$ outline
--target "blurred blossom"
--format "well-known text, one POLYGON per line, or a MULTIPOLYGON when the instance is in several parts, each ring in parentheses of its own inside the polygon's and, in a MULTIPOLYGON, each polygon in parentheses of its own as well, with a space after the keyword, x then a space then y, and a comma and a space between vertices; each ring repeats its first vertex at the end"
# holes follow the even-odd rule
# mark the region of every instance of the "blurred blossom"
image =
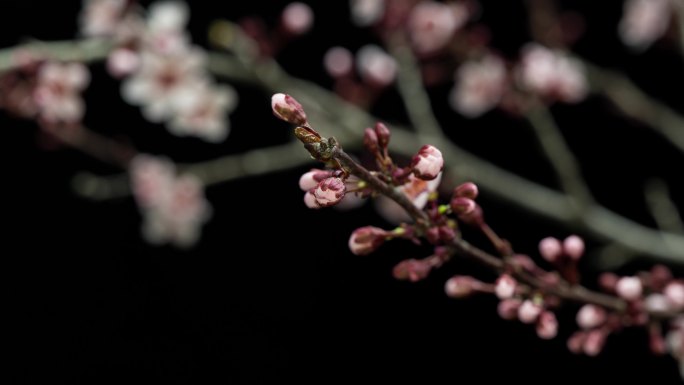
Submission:
POLYGON ((672 13, 672 2, 669 0, 627 0, 624 4, 623 11, 623 15, 618 27, 618 31, 621 39, 625 44, 638 51, 644 50, 651 46, 651 44, 664 35, 668 28, 672 13))
POLYGON ((416 5, 412 10, 409 16, 408 27, 411 42, 418 53, 425 54, 436 51, 448 44, 457 29, 461 28, 467 21, 469 16, 469 12, 466 6, 460 3, 449 4, 445 4, 434 1, 423 1, 416 5))
POLYGON ((287 31, 295 35, 300 35, 305 33, 312 27, 314 20, 314 15, 312 9, 306 4, 299 2, 292 2, 284 10, 282 14, 282 24, 287 31))
POLYGON ((544 97, 572 103, 580 101, 586 97, 588 90, 588 86, 585 74, 585 70, 581 62, 568 56, 561 51, 549 49, 538 44, 532 43, 523 48, 518 73, 518 79, 523 87, 544 97))
POLYGON ((117 78, 121 78, 129 75, 136 71, 140 64, 140 59, 137 52, 127 48, 118 48, 110 53, 107 60, 107 71, 113 76, 117 78))
POLYGON ((176 176, 174 164, 166 159, 145 155, 138 155, 131 163, 132 190, 143 215, 143 235, 148 242, 155 244, 170 243, 179 247, 188 247, 193 245, 200 239, 201 227, 211 218, 211 206, 204 197, 203 188, 199 180, 193 176, 187 175, 176 176))
MULTIPOLYGON (((428 181, 420 179, 411 174, 407 183, 398 187, 398 190, 406 195, 411 202, 419 209, 423 209, 427 203, 430 194, 436 191, 441 181, 442 172, 435 179, 428 181)), ((389 223, 398 224, 404 222, 412 222, 411 218, 400 205, 390 199, 383 196, 378 196, 374 201, 376 209, 380 215, 386 219, 389 223)))
POLYGON ((102 37, 113 36, 116 32, 124 15, 127 5, 127 0, 85 0, 84 7, 79 20, 81 33, 86 36, 91 37, 102 37))
POLYGON ((350 0, 351 15, 353 23, 361 27, 369 26, 377 22, 382 18, 385 11, 385 0, 350 0))
POLYGON ((332 77, 340 77, 349 74, 353 67, 353 57, 350 51, 343 47, 336 46, 329 49, 324 56, 324 66, 328 74, 332 77))
POLYGON ((149 7, 148 14, 148 19, 147 26, 150 33, 171 33, 185 30, 189 17, 189 11, 187 6, 185 3, 178 1, 164 1, 154 3, 149 7))
POLYGON ((450 101, 452 108, 467 117, 474 118, 479 116, 492 109, 498 105, 503 95, 506 85, 506 69, 502 60, 496 56, 490 54, 477 61, 470 61, 466 62, 459 67, 456 73, 456 83, 450 94, 450 101))
POLYGON ((85 105, 80 93, 89 85, 90 77, 87 67, 79 63, 64 63, 48 62, 41 67, 38 73, 36 87, 33 95, 35 102, 39 109, 40 117, 50 122, 60 122, 73 123, 81 120, 85 112, 85 105))
POLYGON ((237 94, 231 86, 225 85, 212 87, 206 83, 194 83, 190 88, 178 94, 175 103, 177 110, 169 125, 169 130, 179 136, 193 135, 210 142, 221 142, 227 137, 229 130, 229 121, 226 115, 235 109, 237 102, 237 94))
POLYGON ((397 62, 381 48, 375 45, 364 45, 357 53, 357 66, 360 74, 363 79, 368 82, 380 86, 386 86, 390 84, 395 80, 397 72, 397 62))

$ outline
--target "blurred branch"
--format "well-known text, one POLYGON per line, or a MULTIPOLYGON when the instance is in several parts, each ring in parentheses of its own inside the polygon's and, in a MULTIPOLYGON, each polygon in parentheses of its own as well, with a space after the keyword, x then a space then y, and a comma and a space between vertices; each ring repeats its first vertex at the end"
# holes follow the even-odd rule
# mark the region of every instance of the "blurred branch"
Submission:
POLYGON ((670 194, 667 184, 662 180, 658 179, 654 179, 647 182, 644 189, 645 197, 653 217, 660 229, 674 233, 680 234, 684 234, 684 224, 680 215, 677 207, 672 200, 670 194))

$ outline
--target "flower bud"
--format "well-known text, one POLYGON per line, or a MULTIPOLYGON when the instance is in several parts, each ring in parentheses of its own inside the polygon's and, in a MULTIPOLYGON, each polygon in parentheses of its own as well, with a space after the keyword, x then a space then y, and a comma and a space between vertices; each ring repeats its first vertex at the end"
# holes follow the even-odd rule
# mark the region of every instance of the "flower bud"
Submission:
POLYGON ((318 186, 319 183, 332 175, 332 172, 327 170, 313 169, 308 172, 304 174, 300 177, 299 184, 300 189, 304 191, 308 191, 318 186))
POLYGON ((599 284, 602 289, 608 292, 615 292, 617 283, 619 278, 616 274, 609 272, 605 273, 602 273, 599 278, 599 284))
POLYGON ((641 281, 638 277, 621 277, 617 282, 616 287, 616 291, 619 296, 627 300, 635 300, 639 298, 642 294, 643 289, 641 281))
POLYGON ((433 180, 439 175, 444 165, 444 161, 441 152, 433 146, 429 145, 424 145, 414 157, 413 156, 412 166, 414 173, 418 178, 425 180, 433 180))
POLYGON ((515 293, 516 288, 517 284, 516 280, 508 274, 503 274, 497 279, 495 289, 495 293, 499 299, 508 299, 512 297, 515 293))
POLYGON ((377 249, 385 241, 388 234, 385 230, 376 227, 366 226, 357 229, 352 233, 348 243, 351 252, 356 255, 368 255, 377 249))
POLYGON ((502 319, 508 320, 512 320, 516 319, 518 315, 518 311, 522 303, 519 299, 506 299, 501 301, 500 301, 497 307, 497 311, 499 315, 502 319))
POLYGON ((576 317, 576 321, 579 326, 584 329, 591 329, 601 325, 605 322, 606 318, 606 313, 604 309, 595 305, 591 304, 587 304, 582 307, 578 312, 576 317))
POLYGON ((448 296, 452 298, 464 298, 472 295, 475 291, 480 282, 474 278, 470 276, 457 276, 452 277, 446 281, 445 286, 445 291, 448 296))
POLYGON ((335 177, 329 177, 320 182, 313 191, 313 194, 317 203, 322 207, 328 207, 337 204, 344 197, 346 189, 345 185, 341 178, 335 177))
POLYGON ((321 207, 317 202, 313 192, 309 191, 304 196, 304 202, 307 207, 311 209, 317 209, 321 208, 321 207))
POLYGON ((408 259, 398 263, 393 270, 393 275, 396 279, 401 280, 409 280, 412 282, 416 282, 420 280, 425 279, 428 275, 433 266, 421 260, 412 259, 408 259))
POLYGON ((561 256, 563 252, 563 248, 560 241, 553 237, 548 237, 541 240, 539 244, 539 251, 542 257, 549 262, 553 263, 557 261, 561 256))
POLYGON ((675 308, 680 309, 684 308, 684 284, 681 282, 671 282, 665 287, 663 292, 669 303, 671 303, 675 308))
POLYGON ((380 122, 377 122, 375 126, 374 125, 375 132, 377 136, 380 147, 384 149, 388 146, 390 139, 391 134, 390 131, 387 126, 380 122))
POLYGON ((521 305, 518 310, 518 317, 521 322, 529 324, 534 323, 537 319, 542 311, 542 307, 530 300, 525 300, 521 305))
POLYGON ((579 236, 575 235, 571 235, 564 240, 563 245, 563 250, 565 254, 571 259, 576 261, 580 259, 584 253, 585 247, 584 241, 579 236))
POLYGON ((605 331, 600 329, 596 329, 587 333, 586 338, 583 343, 583 350, 586 355, 591 356, 595 356, 599 354, 603 348, 607 336, 605 331))
POLYGON ((587 337, 587 333, 582 331, 577 331, 571 335, 567 341, 567 346, 569 350, 573 353, 578 354, 582 352, 587 337))
POLYGON ((557 336, 558 328, 558 322, 553 312, 547 311, 543 311, 539 316, 536 327, 537 334, 540 338, 545 339, 551 339, 557 336))
POLYGON ((292 96, 281 93, 277 93, 272 96, 272 109, 275 116, 285 121, 295 125, 302 126, 308 124, 307 117, 302 106, 292 96))
POLYGON ((466 215, 471 213, 475 211, 476 207, 475 203, 472 199, 465 197, 454 197, 450 203, 451 208, 455 214, 460 215, 466 215))
POLYGON ((453 195, 457 197, 463 197, 468 198, 473 200, 477 198, 479 191, 477 185, 471 182, 465 182, 454 189, 453 195))
POLYGON ((379 141, 376 132, 370 128, 366 128, 364 132, 364 145, 369 152, 375 154, 379 152, 379 141))

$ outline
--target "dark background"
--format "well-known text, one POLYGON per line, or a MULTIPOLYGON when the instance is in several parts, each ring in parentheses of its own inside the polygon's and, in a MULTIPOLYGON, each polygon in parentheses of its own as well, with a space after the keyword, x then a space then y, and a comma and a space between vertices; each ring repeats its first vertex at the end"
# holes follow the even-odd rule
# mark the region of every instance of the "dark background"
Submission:
MULTIPOLYGON (((424 256, 430 251, 398 242, 369 257, 354 257, 346 248, 350 231, 367 224, 389 227, 370 207, 343 213, 333 210, 309 211, 303 206, 296 180, 309 167, 212 186, 206 191, 216 213, 205 229, 202 242, 190 252, 146 245, 139 236, 140 216, 131 198, 94 203, 74 196, 69 183, 79 170, 108 175, 119 171, 68 148, 51 148, 35 124, 0 114, 4 145, 2 153, 5 236, 3 252, 9 300, 4 312, 11 323, 6 332, 17 384, 87 384, 132 383, 195 384, 384 382, 448 383, 480 381, 653 381, 660 384, 679 383, 677 368, 672 358, 651 356, 644 331, 634 330, 610 337, 604 352, 597 359, 571 355, 564 342, 575 329, 573 306, 560 312, 560 337, 548 342, 537 338, 533 327, 498 319, 494 298, 479 297, 463 301, 449 300, 443 293, 443 282, 454 273, 475 274, 490 280, 496 277, 460 260, 435 273, 428 281, 414 284, 393 281, 390 269, 401 259, 424 256)), ((680 175, 681 154, 641 124, 620 118, 605 100, 595 96, 578 106, 555 106, 553 110, 568 140, 581 158, 584 173, 601 203, 643 223, 652 224, 641 194, 643 182, 654 175, 669 181, 674 197, 684 196, 680 175)), ((102 64, 94 64, 85 123, 93 131, 130 140, 142 152, 167 155, 182 163, 288 141, 290 133, 270 115, 269 94, 239 83, 240 105, 231 117, 232 131, 227 141, 217 146, 171 136, 163 127, 144 122, 137 107, 125 105, 118 95, 119 83, 107 76, 102 64)), ((620 44, 615 33, 622 2, 566 1, 587 19, 587 32, 574 49, 592 61, 625 72, 650 93, 682 111, 683 62, 671 41, 657 44, 644 55, 633 55, 620 44)), ((550 186, 555 181, 525 123, 497 111, 473 122, 462 119, 445 105, 449 84, 431 90, 440 119, 458 143, 508 169, 550 186)), ((353 50, 375 38, 368 30, 351 30, 346 1, 312 2, 318 19, 313 31, 284 50, 278 57, 286 70, 329 87, 331 83, 320 65, 323 52, 331 45, 342 44, 353 50)), ((44 1, 3 1, 0 7, 0 45, 11 47, 29 37, 49 40, 73 38, 80 2, 44 1)), ((571 231, 497 202, 486 191, 480 200, 493 227, 514 243, 516 250, 536 256, 536 242, 547 235, 565 237, 571 231)), ((512 58, 528 38, 523 2, 491 1, 483 1, 483 22, 493 29, 493 45, 512 58)), ((207 23, 219 17, 235 20, 258 14, 273 26, 285 1, 192 3, 191 28, 196 43, 204 44, 207 23)), ((386 120, 403 122, 395 92, 388 91, 374 112, 386 120)), ((652 265, 645 257, 622 268, 625 274, 652 265)), ((586 283, 593 284, 597 273, 586 261, 586 283)), ((485 248, 486 242, 474 235, 472 241, 485 248)), ((589 249, 601 245, 589 237, 589 249)))

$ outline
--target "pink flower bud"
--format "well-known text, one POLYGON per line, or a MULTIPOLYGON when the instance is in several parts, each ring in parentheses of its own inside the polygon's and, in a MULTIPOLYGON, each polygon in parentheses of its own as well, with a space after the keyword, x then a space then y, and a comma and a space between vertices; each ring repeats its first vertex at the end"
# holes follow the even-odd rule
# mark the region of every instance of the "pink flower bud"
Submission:
POLYGON ((304 191, 308 191, 317 187, 320 182, 332 175, 332 172, 327 170, 313 169, 308 172, 304 174, 300 177, 299 184, 300 189, 304 191))
POLYGON ((353 57, 350 51, 342 47, 337 46, 329 49, 324 56, 324 66, 329 75, 335 78, 343 76, 351 72, 353 68, 353 57))
POLYGON ((465 182, 454 189, 453 195, 457 197, 463 197, 468 198, 473 200, 477 198, 478 194, 478 189, 477 185, 471 182, 465 182))
POLYGON ((529 324, 534 323, 537 319, 542 311, 542 307, 536 304, 530 300, 525 300, 521 305, 518 311, 518 317, 521 322, 529 324))
POLYGON ((472 199, 464 197, 455 197, 450 202, 451 209, 458 215, 467 215, 474 212, 476 209, 476 203, 472 199))
POLYGON ((563 248, 560 241, 557 239, 552 237, 548 237, 541 240, 539 244, 539 251, 542 257, 546 260, 552 263, 559 259, 563 252, 563 248))
POLYGON ((576 319, 577 323, 581 328, 586 329, 591 329, 601 325, 605 322, 606 318, 606 313, 604 309, 595 305, 591 304, 587 304, 582 307, 577 314, 576 319))
POLYGON ((536 327, 536 330, 539 337, 543 339, 551 339, 557 336, 558 328, 558 322, 553 312, 543 311, 539 316, 536 327))
POLYGON ((568 349, 573 353, 578 354, 582 352, 587 337, 587 333, 582 331, 577 331, 568 338, 567 345, 568 349))
POLYGON ((507 299, 500 301, 497 307, 497 311, 499 315, 502 319, 508 320, 512 320, 517 318, 519 309, 522 303, 519 299, 507 299))
POLYGON ((599 354, 603 348, 605 344, 606 336, 607 338, 606 332, 600 329, 596 329, 591 331, 587 332, 586 338, 583 343, 583 350, 586 355, 591 356, 595 356, 599 354))
POLYGON ((471 295, 476 291, 476 287, 479 286, 479 281, 472 277, 468 276, 457 276, 452 277, 446 281, 445 286, 445 291, 448 296, 452 298, 463 298, 467 297, 471 295))
POLYGON ((348 243, 351 252, 356 255, 368 255, 377 249, 385 240, 388 234, 385 230, 376 227, 366 226, 357 229, 352 233, 348 243))
POLYGON ((666 286, 664 290, 664 294, 669 302, 676 308, 679 309, 684 308, 684 284, 680 282, 671 282, 666 286))
POLYGON ((623 277, 618 280, 616 287, 616 291, 619 296, 627 300, 635 300, 639 298, 642 294, 643 289, 641 280, 637 277, 623 277))
POLYGON ((107 60, 107 68, 109 73, 116 78, 121 78, 130 75, 138 69, 140 65, 140 56, 134 51, 127 48, 118 48, 110 53, 107 60))
POLYGON ((425 233, 425 238, 432 244, 439 244, 440 241, 439 230, 437 227, 430 227, 432 228, 427 229, 425 233))
POLYGON ((393 271, 393 275, 396 279, 401 280, 409 280, 412 282, 416 282, 420 280, 425 279, 428 275, 433 266, 421 260, 412 259, 408 259, 400 262, 394 267, 393 271))
POLYGON ((313 191, 313 194, 318 204, 322 207, 328 207, 337 204, 344 197, 346 189, 345 185, 341 178, 335 177, 329 177, 320 182, 313 191))
MULTIPOLYGON (((476 227, 481 227, 484 223, 484 218, 483 211, 480 206, 476 204, 471 200, 474 205, 474 209, 470 210, 467 210, 459 215, 459 219, 464 223, 471 226, 476 227)), ((459 199, 468 199, 466 198, 456 198, 459 199)), ((454 205, 452 205, 452 210, 454 209, 454 205)))
POLYGON ((566 238, 563 243, 563 250, 565 254, 573 260, 576 261, 580 259, 584 253, 585 247, 584 241, 578 236, 573 235, 566 238))
POLYGON ((508 274, 503 274, 497 279, 495 289, 495 293, 499 299, 508 299, 512 297, 515 293, 516 288, 517 284, 516 280, 508 274))
POLYGON ((387 126, 381 122, 377 122, 374 127, 376 135, 377 135, 378 141, 381 147, 382 148, 386 148, 388 146, 390 139, 391 133, 387 126))
POLYGON ((424 145, 414 157, 413 156, 412 166, 414 173, 418 178, 425 180, 433 180, 439 175, 444 165, 444 161, 441 152, 433 146, 429 145, 424 145))
POLYGON ((292 2, 284 10, 282 14, 282 22, 285 29, 294 35, 300 35, 306 33, 311 27, 313 23, 314 17, 312 9, 306 4, 299 2, 292 2))
POLYGON ((375 131, 370 128, 366 128, 364 132, 364 145, 368 151, 374 154, 379 152, 379 144, 378 137, 375 131))
POLYGON ((277 93, 272 96, 272 108, 274 115, 280 119, 293 124, 300 126, 308 124, 307 118, 302 106, 292 96, 281 93, 277 93))
POLYGON ((315 197, 313 193, 310 191, 304 195, 304 202, 307 207, 311 209, 320 209, 321 207, 317 202, 315 197))
POLYGON ((599 284, 604 291, 611 292, 615 292, 616 286, 619 278, 616 274, 608 272, 609 273, 602 273, 599 278, 599 284))
POLYGON ((672 279, 672 273, 670 269, 663 265, 659 264, 652 267, 650 277, 650 281, 651 289, 657 291, 661 291, 672 279))

